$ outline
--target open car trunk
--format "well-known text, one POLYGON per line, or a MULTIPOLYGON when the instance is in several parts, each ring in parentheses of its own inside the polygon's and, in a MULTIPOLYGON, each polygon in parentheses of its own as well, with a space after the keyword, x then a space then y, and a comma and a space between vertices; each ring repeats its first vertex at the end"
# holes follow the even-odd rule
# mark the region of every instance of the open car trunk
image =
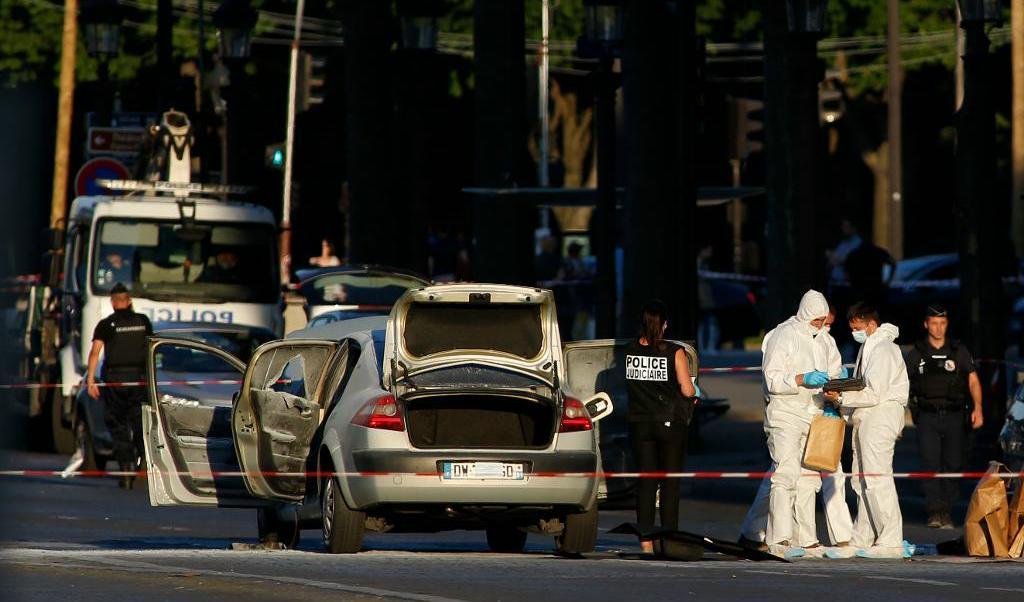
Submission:
POLYGON ((405 400, 404 405, 410 440, 417 448, 545 448, 551 443, 557 420, 554 401, 520 396, 473 393, 454 393, 416 397, 405 400))

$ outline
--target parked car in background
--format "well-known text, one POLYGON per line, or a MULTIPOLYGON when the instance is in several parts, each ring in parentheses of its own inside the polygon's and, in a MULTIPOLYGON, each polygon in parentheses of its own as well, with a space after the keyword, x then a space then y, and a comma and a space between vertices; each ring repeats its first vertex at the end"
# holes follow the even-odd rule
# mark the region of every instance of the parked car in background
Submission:
POLYGON ((235 394, 214 384, 199 386, 186 398, 154 386, 143 412, 150 497, 152 505, 258 507, 260 534, 294 546, 301 528, 319 528, 329 553, 352 553, 361 550, 364 531, 434 531, 450 529, 484 529, 492 551, 522 551, 528 529, 553 536, 557 550, 570 555, 592 551, 597 535, 597 482, 565 473, 593 473, 601 467, 595 423, 614 411, 608 394, 584 397, 570 388, 551 291, 506 285, 457 284, 411 289, 395 302, 389 317, 364 317, 301 330, 259 347, 247 363, 208 343, 158 337, 150 339, 149 368, 162 380, 159 358, 187 351, 234 370, 243 383, 235 394))
MULTIPOLYGON (((167 339, 178 338, 206 343, 246 361, 257 347, 276 338, 272 331, 262 328, 218 323, 180 322, 156 322, 154 326, 154 334, 167 339)), ((113 456, 112 438, 105 421, 103 396, 96 400, 88 395, 86 388, 82 387, 76 393, 72 424, 79 450, 83 452, 82 470, 102 470, 113 456)), ((159 369, 163 375, 173 374, 175 381, 206 381, 230 379, 238 377, 230 370, 225 371, 223 363, 204 361, 203 357, 188 353, 168 354, 159 357, 159 369)), ((162 394, 175 399, 189 399, 199 385, 193 384, 174 384, 161 387, 162 394)), ((226 399, 230 409, 230 394, 226 399)), ((220 388, 231 388, 221 384, 220 388)))
POLYGON ((999 435, 999 442, 1003 452, 1004 461, 1011 470, 1018 471, 1024 470, 1024 373, 1018 373, 1018 385, 1014 394, 1010 399, 1006 417, 1006 421, 999 435))
POLYGON ((296 275, 299 280, 298 291, 305 299, 305 308, 308 321, 330 311, 335 320, 341 320, 376 315, 388 315, 392 306, 407 290, 430 285, 429 280, 413 272, 388 267, 369 265, 354 265, 302 270, 297 270, 296 275))

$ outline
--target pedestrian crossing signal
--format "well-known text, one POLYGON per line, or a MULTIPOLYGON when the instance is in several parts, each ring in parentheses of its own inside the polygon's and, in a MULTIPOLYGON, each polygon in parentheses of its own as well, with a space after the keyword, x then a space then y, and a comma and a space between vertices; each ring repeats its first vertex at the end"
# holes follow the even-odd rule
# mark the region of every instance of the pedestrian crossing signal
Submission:
POLYGON ((276 144, 268 145, 265 152, 265 161, 267 166, 276 169, 283 169, 285 161, 285 154, 284 143, 280 143, 276 144))

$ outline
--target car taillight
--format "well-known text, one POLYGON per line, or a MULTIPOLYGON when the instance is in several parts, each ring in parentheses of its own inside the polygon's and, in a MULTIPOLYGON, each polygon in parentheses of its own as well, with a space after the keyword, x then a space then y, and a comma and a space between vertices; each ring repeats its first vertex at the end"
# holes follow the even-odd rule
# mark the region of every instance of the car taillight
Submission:
POLYGON ((559 427, 559 433, 586 431, 592 430, 593 425, 584 406, 579 400, 567 397, 564 401, 563 406, 563 410, 559 427))
POLYGON ((352 419, 353 424, 373 429, 380 429, 398 431, 404 431, 404 423, 396 400, 393 395, 385 395, 369 401, 352 419))

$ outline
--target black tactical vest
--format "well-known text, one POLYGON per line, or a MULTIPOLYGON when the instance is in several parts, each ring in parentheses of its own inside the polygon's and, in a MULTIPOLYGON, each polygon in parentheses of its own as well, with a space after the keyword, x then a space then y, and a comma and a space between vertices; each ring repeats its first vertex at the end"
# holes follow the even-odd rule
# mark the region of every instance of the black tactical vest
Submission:
POLYGON ((919 408, 946 411, 963 409, 965 396, 966 379, 957 360, 958 356, 959 342, 950 340, 942 349, 934 349, 927 342, 922 340, 914 344, 920 355, 918 366, 911 368, 916 372, 915 377, 916 384, 915 391, 919 408))
POLYGON ((684 397, 679 386, 675 369, 675 354, 679 348, 672 344, 665 343, 664 349, 642 345, 636 339, 626 349, 625 374, 629 399, 629 422, 689 422, 692 414, 693 405, 692 401, 684 397))

